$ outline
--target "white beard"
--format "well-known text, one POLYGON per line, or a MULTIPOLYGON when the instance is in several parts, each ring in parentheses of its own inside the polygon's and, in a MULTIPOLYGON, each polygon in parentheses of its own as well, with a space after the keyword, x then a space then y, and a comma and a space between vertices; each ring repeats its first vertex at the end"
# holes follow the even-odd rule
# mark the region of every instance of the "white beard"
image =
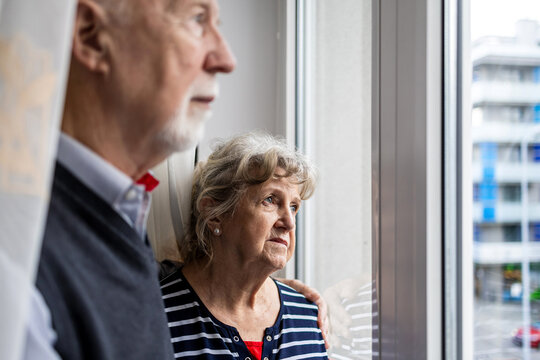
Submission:
POLYGON ((182 105, 159 135, 158 141, 172 152, 176 152, 185 151, 197 145, 204 135, 204 126, 206 121, 210 118, 212 114, 210 110, 196 109, 189 110, 189 97, 187 97, 188 104, 182 104, 182 105))
POLYGON ((185 151, 197 145, 204 135, 204 126, 206 121, 211 117, 212 113, 208 108, 200 107, 196 104, 190 103, 194 95, 211 94, 217 98, 219 91, 217 83, 213 81, 210 82, 206 81, 196 80, 186 95, 184 100, 161 133, 158 140, 169 149, 171 153, 176 152, 185 151))

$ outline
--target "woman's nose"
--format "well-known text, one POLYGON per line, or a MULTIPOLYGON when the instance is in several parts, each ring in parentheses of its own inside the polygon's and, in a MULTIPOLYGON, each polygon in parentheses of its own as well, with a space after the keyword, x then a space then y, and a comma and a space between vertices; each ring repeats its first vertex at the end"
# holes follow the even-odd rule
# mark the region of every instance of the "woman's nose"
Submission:
POLYGON ((290 231, 294 229, 295 225, 295 216, 289 207, 282 209, 280 213, 280 217, 279 221, 281 225, 285 230, 290 231))

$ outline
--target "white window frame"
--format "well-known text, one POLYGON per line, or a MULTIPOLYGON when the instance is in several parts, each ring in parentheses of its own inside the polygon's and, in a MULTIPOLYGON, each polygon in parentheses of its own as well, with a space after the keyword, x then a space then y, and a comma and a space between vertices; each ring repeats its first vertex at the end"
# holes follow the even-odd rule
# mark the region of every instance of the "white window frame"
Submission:
POLYGON ((465 65, 470 63, 470 0, 445 0, 445 25, 444 94, 445 119, 444 124, 444 175, 445 188, 444 201, 444 235, 445 287, 444 291, 445 305, 445 354, 447 359, 473 359, 474 330, 474 290, 472 224, 472 208, 473 190, 471 174, 472 155, 471 138, 471 113, 470 92, 473 67, 465 65))

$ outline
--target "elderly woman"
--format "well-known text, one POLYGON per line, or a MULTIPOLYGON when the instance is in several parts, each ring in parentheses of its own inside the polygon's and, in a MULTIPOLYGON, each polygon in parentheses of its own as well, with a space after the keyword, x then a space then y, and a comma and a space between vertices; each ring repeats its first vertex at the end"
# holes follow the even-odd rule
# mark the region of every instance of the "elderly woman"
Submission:
POLYGON ((217 358, 260 359, 300 359, 327 358, 321 331, 317 328, 317 307, 291 288, 271 278, 272 273, 284 267, 293 254, 295 245, 295 218, 302 201, 310 197, 314 190, 315 182, 314 169, 302 155, 290 149, 283 143, 267 135, 248 134, 233 138, 217 147, 206 162, 199 164, 195 172, 192 199, 192 218, 185 241, 179 247, 185 265, 161 281, 163 296, 176 358, 209 359, 217 358))

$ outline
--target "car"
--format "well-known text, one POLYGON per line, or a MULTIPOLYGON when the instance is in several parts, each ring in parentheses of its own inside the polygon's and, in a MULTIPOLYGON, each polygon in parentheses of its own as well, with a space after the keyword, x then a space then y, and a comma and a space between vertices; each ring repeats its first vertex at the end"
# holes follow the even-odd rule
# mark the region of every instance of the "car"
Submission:
MULTIPOLYGON (((539 349, 540 345, 540 322, 535 322, 531 324, 530 331, 530 347, 539 349)), ((523 327, 519 327, 513 331, 512 336, 512 342, 516 345, 521 347, 523 342, 523 327)))

